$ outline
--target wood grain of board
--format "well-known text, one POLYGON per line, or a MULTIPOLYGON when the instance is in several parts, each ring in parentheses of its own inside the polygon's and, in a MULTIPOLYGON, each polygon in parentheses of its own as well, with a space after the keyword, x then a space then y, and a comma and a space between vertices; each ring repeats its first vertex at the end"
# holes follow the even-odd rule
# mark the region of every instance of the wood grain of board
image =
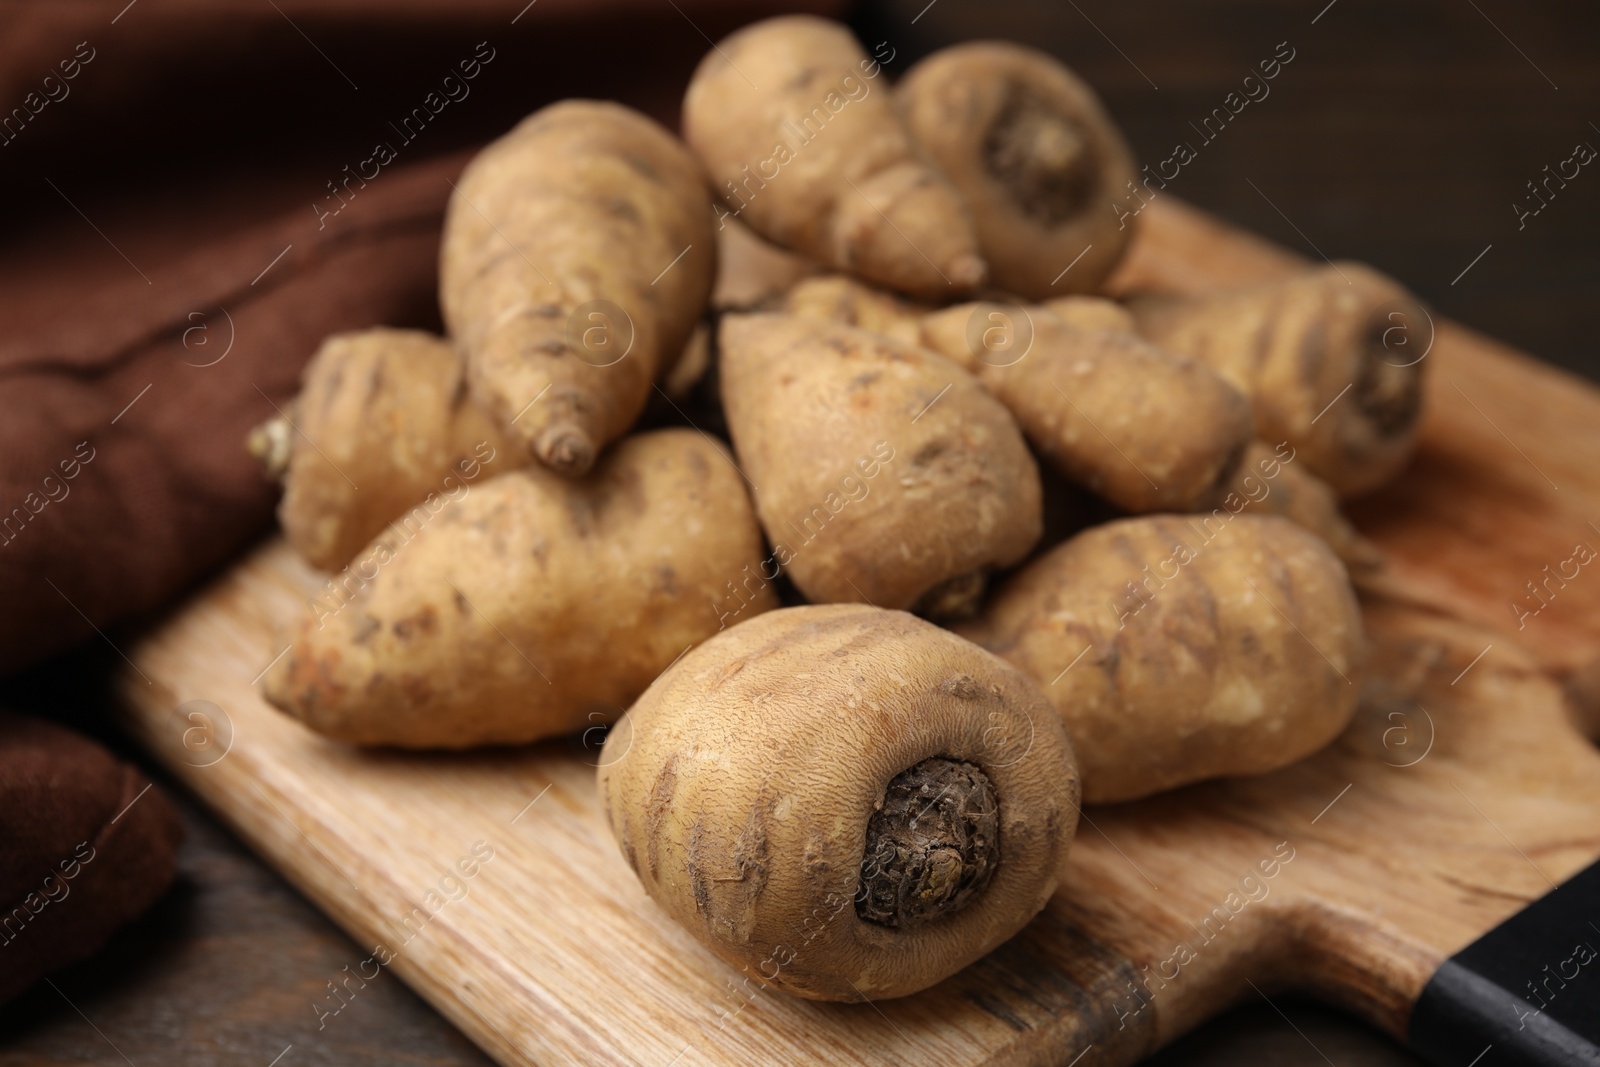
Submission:
MULTIPOLYGON (((1237 1000, 1298 988, 1348 1007, 1399 1036, 1420 987, 1442 959, 1600 855, 1600 755, 1571 725, 1549 671, 1568 671, 1600 650, 1600 575, 1581 574, 1519 632, 1507 604, 1544 565, 1566 558, 1583 522, 1600 519, 1600 492, 1588 428, 1600 423, 1600 394, 1444 322, 1430 352, 1429 415, 1417 464, 1358 514, 1394 561, 1371 586, 1366 612, 1374 656, 1358 719, 1334 745, 1301 764, 1261 778, 1200 785, 1140 803, 1087 809, 1061 891, 1043 915, 993 955, 922 995, 878 1004, 828 1005, 791 1000, 719 962, 654 908, 617 854, 599 817, 592 779, 596 752, 579 738, 520 749, 445 756, 357 751, 324 741, 261 703, 252 683, 277 651, 275 626, 300 611, 319 583, 280 542, 266 545, 133 646, 123 684, 131 729, 250 843, 403 979, 501 1062, 670 1065, 794 1062, 830 1064, 1128 1064, 1237 1000)), ((1165 199, 1152 205, 1119 286, 1199 292, 1296 268, 1302 261, 1165 199)))

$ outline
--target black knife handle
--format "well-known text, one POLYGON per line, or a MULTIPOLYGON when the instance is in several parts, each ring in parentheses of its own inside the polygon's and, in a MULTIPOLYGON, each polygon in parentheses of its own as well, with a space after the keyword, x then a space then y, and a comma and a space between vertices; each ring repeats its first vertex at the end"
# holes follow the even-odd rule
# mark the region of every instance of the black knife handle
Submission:
POLYGON ((1422 1056, 1440 1067, 1600 1067, 1600 865, 1599 861, 1512 916, 1442 964, 1428 982, 1412 1011, 1407 1043, 1422 1056))

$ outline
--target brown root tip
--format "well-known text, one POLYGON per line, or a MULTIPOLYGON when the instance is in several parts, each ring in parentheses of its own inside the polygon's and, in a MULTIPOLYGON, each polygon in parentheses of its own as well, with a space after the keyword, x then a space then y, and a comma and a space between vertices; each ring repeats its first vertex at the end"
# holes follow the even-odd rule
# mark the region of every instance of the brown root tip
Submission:
POLYGON ((958 256, 950 265, 946 273, 951 285, 963 291, 978 289, 987 279, 988 269, 986 262, 979 256, 969 253, 958 256))
POLYGON ((984 892, 1000 861, 998 799, 990 780, 976 764, 933 756, 900 773, 889 782, 880 806, 868 824, 855 911, 861 920, 896 929, 914 926, 961 910, 984 892))
POLYGON ((549 430, 539 438, 535 445, 535 453, 542 463, 559 473, 571 477, 580 477, 590 470, 595 460, 595 447, 586 435, 568 426, 549 430))
POLYGON ((275 481, 282 481, 287 471, 292 454, 293 430, 288 420, 280 414, 250 430, 245 443, 246 451, 259 462, 265 475, 275 481))
POLYGON ((1365 361, 1355 391, 1356 404, 1383 437, 1399 437, 1408 434, 1419 420, 1422 404, 1421 374, 1419 365, 1404 363, 1379 342, 1368 345, 1365 361))
POLYGON ((1054 104, 1023 88, 1013 89, 986 137, 984 160, 990 174, 1003 185, 1018 208, 1030 218, 1048 227, 1058 226, 1084 210, 1098 180, 1099 167, 1090 138, 1076 117, 1059 112, 1054 104))
POLYGON ((976 615, 987 587, 987 576, 981 571, 974 571, 948 580, 934 587, 920 597, 912 609, 913 613, 935 622, 952 621, 969 618, 976 615))

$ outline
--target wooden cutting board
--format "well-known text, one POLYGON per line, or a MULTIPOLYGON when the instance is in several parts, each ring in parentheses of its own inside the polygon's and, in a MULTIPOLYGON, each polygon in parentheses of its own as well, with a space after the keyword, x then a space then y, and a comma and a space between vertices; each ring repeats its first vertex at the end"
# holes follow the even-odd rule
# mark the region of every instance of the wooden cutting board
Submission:
MULTIPOLYGON (((1374 663, 1361 710, 1347 733, 1321 754, 1282 772, 1086 811, 1061 893, 1028 929, 982 962, 919 996, 874 1004, 819 1005, 774 994, 719 962, 652 905, 616 852, 598 814, 593 779, 595 737, 514 750, 447 756, 356 751, 326 742, 262 704, 253 683, 276 654, 274 627, 301 610, 319 581, 278 541, 259 549, 126 652, 132 666, 122 677, 130 727, 167 766, 372 954, 334 979, 352 991, 386 965, 504 1064, 1128 1064, 1234 1002, 1298 989, 1346 1006, 1399 1037, 1423 985, 1443 960, 1600 855, 1600 754, 1570 725, 1552 672, 1568 672, 1600 652, 1600 575, 1582 572, 1518 632, 1510 603, 1581 540, 1600 547, 1599 391, 1442 321, 1432 347, 1424 446, 1408 475, 1357 513, 1394 561, 1367 589, 1374 663)), ((1116 284, 1195 292, 1269 276, 1304 262, 1164 198, 1145 209, 1143 234, 1116 284)))

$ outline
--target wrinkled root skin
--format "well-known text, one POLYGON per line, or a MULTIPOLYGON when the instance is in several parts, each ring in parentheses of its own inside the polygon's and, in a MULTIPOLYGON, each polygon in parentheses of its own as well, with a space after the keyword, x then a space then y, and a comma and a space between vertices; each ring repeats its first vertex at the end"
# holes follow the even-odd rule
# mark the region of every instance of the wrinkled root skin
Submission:
POLYGON ((720 201, 719 218, 733 216, 770 243, 892 290, 930 301, 945 301, 972 291, 987 281, 987 272, 964 201, 947 179, 918 152, 895 109, 888 80, 845 25, 808 15, 787 15, 751 23, 718 42, 700 63, 684 96, 683 136, 698 156, 720 201), (753 85, 745 71, 759 71, 753 85))
POLYGON ((904 612, 848 603, 783 608, 730 627, 684 655, 655 681, 606 738, 597 773, 602 808, 623 858, 656 904, 712 952, 763 988, 817 1000, 862 1001, 904 996, 935 985, 1012 937, 1046 906, 1057 885, 1079 813, 1076 762, 1064 726, 1043 692, 1017 669, 948 631, 904 612))
POLYGON ((1360 263, 1341 261, 1257 286, 1186 300, 1150 294, 1130 301, 1141 333, 1167 351, 1194 359, 1213 369, 1251 399, 1258 438, 1292 445, 1304 465, 1344 499, 1363 494, 1391 480, 1410 461, 1421 420, 1423 380, 1434 335, 1431 315, 1399 283, 1360 263))
POLYGON ((588 474, 607 445, 629 432, 645 407, 654 382, 670 372, 709 299, 715 273, 717 244, 704 174, 686 147, 654 121, 619 104, 570 99, 542 108, 479 153, 463 173, 447 212, 441 250, 440 300, 447 331, 464 353, 473 397, 532 458, 568 478, 588 474))
POLYGON ((1322 539, 1281 517, 1223 512, 1196 516, 1158 515, 1119 520, 1088 529, 1042 555, 1008 579, 979 619, 956 630, 1020 668, 1044 689, 1064 719, 1082 769, 1084 801, 1091 803, 1125 802, 1211 778, 1268 773, 1321 749, 1343 731, 1357 708, 1366 649, 1360 610, 1345 568, 1322 539))

